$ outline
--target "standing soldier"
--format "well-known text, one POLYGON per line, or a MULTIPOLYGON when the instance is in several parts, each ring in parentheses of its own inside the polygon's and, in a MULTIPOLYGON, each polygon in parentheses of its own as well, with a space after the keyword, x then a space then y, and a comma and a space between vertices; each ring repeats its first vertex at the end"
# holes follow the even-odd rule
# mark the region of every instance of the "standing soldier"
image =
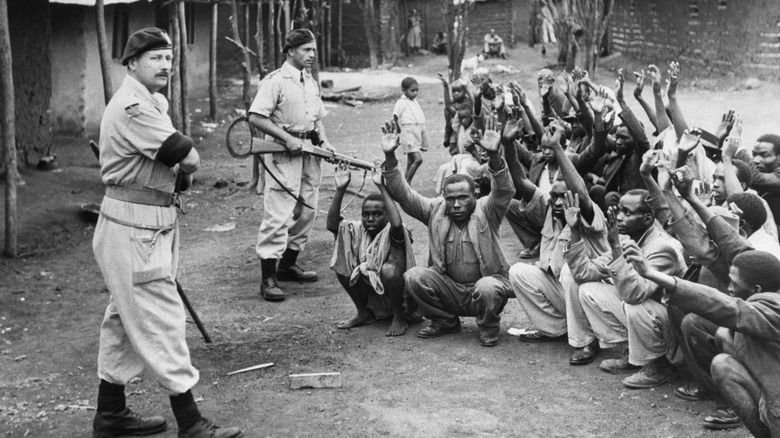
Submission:
POLYGON ((278 287, 277 280, 286 281, 313 282, 318 280, 316 272, 305 271, 296 264, 298 255, 304 248, 315 220, 321 176, 320 159, 312 156, 300 156, 304 142, 310 141, 332 152, 336 151, 328 142, 321 119, 327 114, 320 97, 319 87, 309 70, 316 57, 316 39, 310 30, 296 28, 287 35, 283 49, 288 58, 281 68, 269 74, 261 83, 257 94, 249 110, 249 121, 270 139, 286 145, 288 153, 274 153, 267 162, 269 169, 278 177, 277 182, 266 172, 264 199, 264 214, 255 249, 261 260, 262 277, 261 296, 267 301, 283 301, 286 294, 278 287), (298 199, 291 198, 287 190, 296 195, 298 199), (314 208, 308 208, 300 204, 299 200, 314 208))
POLYGON ((170 38, 159 28, 148 28, 136 32, 129 38, 122 60, 128 75, 107 106, 101 124, 100 151, 101 174, 106 190, 93 240, 93 251, 111 295, 101 328, 98 361, 99 388, 96 413, 93 424, 93 437, 113 437, 131 435, 148 435, 164 431, 167 427, 164 417, 141 418, 126 407, 124 385, 147 366, 168 393, 181 438, 233 438, 243 435, 238 428, 218 428, 200 415, 191 391, 200 375, 192 365, 185 336, 185 310, 176 286, 179 240, 175 191, 186 189, 201 161, 192 140, 175 129, 167 113, 169 102, 157 91, 167 85, 171 67, 172 51, 170 38))

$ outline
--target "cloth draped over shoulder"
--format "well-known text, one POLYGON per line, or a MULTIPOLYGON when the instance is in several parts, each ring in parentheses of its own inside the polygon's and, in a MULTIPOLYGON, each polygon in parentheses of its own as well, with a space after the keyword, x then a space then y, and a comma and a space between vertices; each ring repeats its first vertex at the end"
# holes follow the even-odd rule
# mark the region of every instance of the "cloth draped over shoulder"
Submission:
MULTIPOLYGON (((336 273, 350 278, 350 285, 354 285, 363 276, 380 296, 384 294, 384 288, 379 273, 382 265, 387 259, 391 247, 390 224, 388 224, 372 239, 360 221, 354 221, 342 220, 339 226, 333 254, 331 259, 330 268, 336 273)), ((416 265, 412 248, 412 238, 411 229, 405 226, 404 248, 405 252, 406 270, 416 265)))

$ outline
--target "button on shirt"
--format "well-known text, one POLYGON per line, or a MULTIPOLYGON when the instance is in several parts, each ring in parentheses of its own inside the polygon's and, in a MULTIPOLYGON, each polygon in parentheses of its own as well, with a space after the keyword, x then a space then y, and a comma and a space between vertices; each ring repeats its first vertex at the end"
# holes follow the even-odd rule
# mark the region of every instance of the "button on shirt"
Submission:
POLYGON ((476 252, 470 238, 468 230, 468 226, 459 227, 453 223, 450 227, 447 235, 445 249, 445 263, 448 276, 459 283, 466 284, 474 283, 481 278, 480 268, 476 252))
POLYGON ((250 113, 255 113, 269 118, 272 122, 281 127, 297 131, 304 131, 313 129, 316 122, 327 114, 320 96, 320 90, 312 75, 305 69, 299 70, 293 66, 289 62, 285 62, 281 68, 267 75, 261 82, 256 96, 249 110, 250 113))

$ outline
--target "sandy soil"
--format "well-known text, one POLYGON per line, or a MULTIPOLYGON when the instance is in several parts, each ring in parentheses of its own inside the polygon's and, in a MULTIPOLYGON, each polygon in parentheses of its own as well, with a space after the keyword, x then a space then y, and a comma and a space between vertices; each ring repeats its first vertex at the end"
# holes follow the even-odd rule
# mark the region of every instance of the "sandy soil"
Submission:
MULTIPOLYGON (((415 338, 416 325, 402 338, 385 338, 388 322, 345 331, 336 329, 334 323, 351 315, 354 307, 327 268, 333 244, 321 214, 301 262, 322 276, 317 284, 285 284, 290 299, 282 303, 268 303, 259 298, 259 262, 253 249, 262 213, 262 198, 249 191, 236 191, 236 184, 250 180, 250 162, 230 158, 223 145, 226 124, 238 106, 238 86, 225 86, 220 123, 214 130, 201 124, 209 102, 195 101, 195 134, 204 163, 192 191, 185 198, 186 215, 181 217, 182 243, 181 282, 215 342, 205 345, 194 325, 189 325, 188 342, 202 378, 194 390, 204 414, 221 424, 240 425, 250 437, 535 436, 748 437, 745 429, 716 433, 703 430, 699 423, 713 407, 709 402, 686 402, 672 396, 677 381, 653 390, 633 391, 622 387, 619 377, 600 372, 595 364, 582 367, 568 366, 569 347, 564 344, 526 345, 505 332, 511 327, 527 327, 527 320, 515 300, 510 301, 503 316, 500 344, 491 350, 478 346, 474 318, 463 318, 464 332, 434 341, 415 338), (288 374, 304 372, 341 372, 342 389, 288 390, 288 374), (275 367, 227 377, 229 371, 272 361, 275 367), (210 233, 208 227, 235 222, 234 230, 210 233), (219 178, 230 182, 226 188, 214 188, 219 178)), ((96 164, 84 139, 63 139, 56 148, 61 166, 60 172, 26 171, 19 194, 22 258, 0 262, 0 437, 90 437, 97 388, 96 365, 99 326, 108 295, 90 249, 94 223, 80 210, 80 203, 100 202, 102 189, 96 164)), ((761 89, 737 92, 684 89, 681 97, 692 123, 713 128, 724 110, 733 106, 746 114, 746 143, 773 127, 770 122, 777 119, 777 86, 765 84, 761 89)), ((331 104, 326 122, 331 140, 340 150, 367 160, 379 156, 379 126, 392 112, 392 101, 353 107, 331 104)), ((436 84, 435 72, 446 72, 446 57, 410 58, 398 71, 349 76, 332 73, 337 90, 343 82, 392 91, 409 72, 423 77, 420 100, 426 114, 433 144, 440 144, 442 133, 441 87, 436 84)), ((139 412, 164 414, 173 426, 167 398, 148 373, 128 386, 128 403, 139 412)), ((530 88, 533 73, 546 62, 538 54, 523 46, 509 52, 516 74, 496 76, 497 82, 519 77, 530 88)), ((448 155, 442 147, 427 152, 413 187, 431 196, 431 176, 448 155)), ((333 166, 325 165, 318 210, 327 211, 333 192, 333 166)), ((404 217, 414 230, 416 259, 427 260, 427 235, 423 226, 404 217)), ((521 248, 508 226, 502 230, 507 255, 514 263, 521 248)), ((349 207, 344 216, 358 218, 359 199, 349 207)), ((361 176, 354 172, 352 188, 357 189, 361 176)), ((174 426, 162 437, 177 436, 174 426)), ((363 193, 375 190, 367 180, 363 193)))

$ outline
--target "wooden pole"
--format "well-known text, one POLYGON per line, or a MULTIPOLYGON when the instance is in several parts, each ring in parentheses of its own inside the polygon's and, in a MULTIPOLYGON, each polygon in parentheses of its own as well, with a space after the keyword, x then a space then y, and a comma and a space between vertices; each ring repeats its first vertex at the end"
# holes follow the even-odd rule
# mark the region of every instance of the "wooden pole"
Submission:
POLYGON ((179 38, 180 56, 179 69, 181 101, 182 121, 183 135, 191 136, 191 126, 189 106, 188 79, 188 38, 186 20, 185 4, 183 0, 177 4, 179 12, 179 38))
POLYGON ((343 0, 337 0, 338 4, 338 23, 337 46, 337 55, 336 57, 338 66, 342 66, 343 61, 342 56, 343 49, 342 48, 343 19, 343 0))
POLYGON ((257 5, 256 26, 256 32, 255 36, 257 52, 258 75, 261 80, 264 76, 264 66, 265 62, 264 57, 264 47, 263 26, 263 22, 262 3, 258 1, 257 5))
POLYGON ((210 117, 212 121, 216 121, 217 115, 217 70, 216 66, 217 62, 217 57, 218 13, 218 3, 213 3, 211 6, 211 22, 210 35, 209 58, 209 90, 210 112, 210 117))
POLYGON ((281 26, 280 23, 282 19, 283 7, 280 6, 277 11, 275 19, 274 18, 275 24, 275 32, 277 36, 277 46, 279 57, 278 62, 281 63, 281 59, 284 59, 285 57, 283 53, 283 42, 286 35, 282 34, 281 26))
POLYGON ((247 49, 241 40, 241 36, 238 25, 238 9, 236 0, 231 0, 231 14, 230 21, 231 23, 233 36, 243 55, 242 69, 243 77, 243 101, 245 105, 245 109, 249 109, 251 102, 250 89, 251 73, 250 69, 251 65, 251 60, 247 49))
POLYGON ((174 3, 169 6, 169 28, 171 31, 173 59, 172 62, 172 72, 168 86, 169 90, 170 107, 172 123, 175 128, 182 130, 182 116, 180 70, 180 31, 179 12, 178 5, 174 3))
POLYGON ((113 87, 110 72, 110 61, 111 57, 108 49, 105 22, 104 0, 96 0, 96 24, 98 40, 100 62, 103 82, 105 104, 108 104, 113 94, 113 87))
POLYGON ((7 5, 7 0, 0 0, 0 94, 2 98, 3 114, 2 133, 3 143, 5 147, 4 154, 4 165, 6 186, 5 195, 5 241, 4 254, 9 257, 16 257, 18 253, 17 232, 17 161, 15 139, 15 109, 10 36, 7 5))
POLYGON ((275 10, 275 0, 271 0, 268 2, 269 6, 269 11, 267 23, 268 27, 269 43, 269 57, 272 63, 270 70, 275 70, 278 66, 278 56, 276 40, 278 36, 274 30, 275 10))

